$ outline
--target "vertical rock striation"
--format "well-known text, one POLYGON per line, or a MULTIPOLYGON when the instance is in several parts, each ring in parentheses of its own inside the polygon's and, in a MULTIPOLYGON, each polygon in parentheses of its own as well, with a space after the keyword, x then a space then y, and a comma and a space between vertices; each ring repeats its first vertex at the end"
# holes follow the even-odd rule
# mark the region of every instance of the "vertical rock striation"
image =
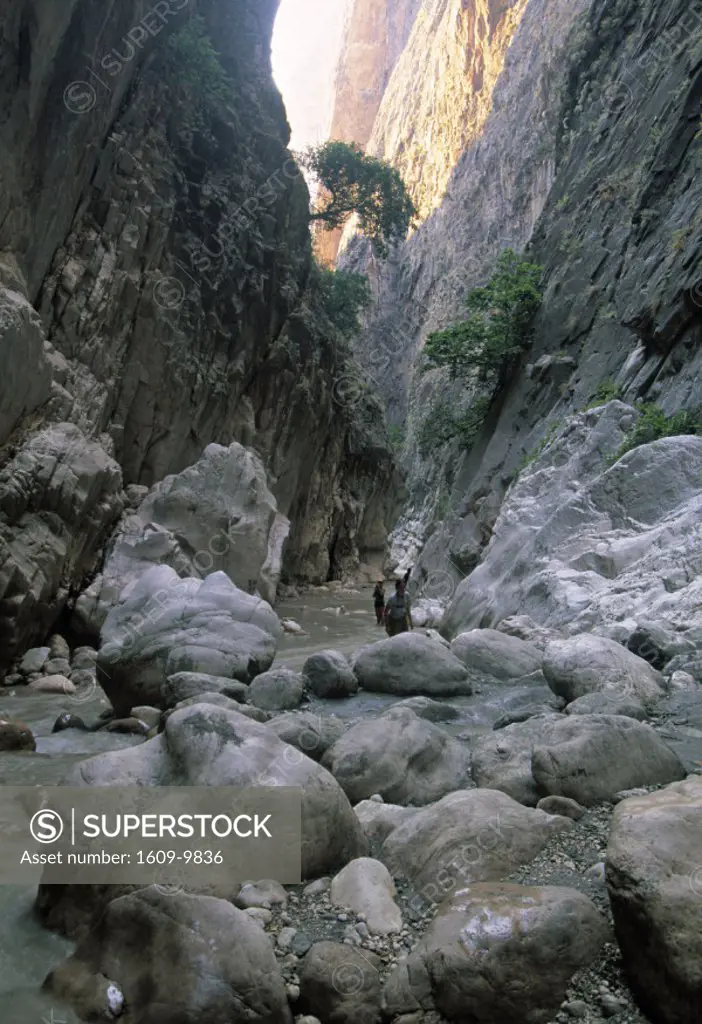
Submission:
MULTIPOLYGON (((308 227, 308 191, 286 147, 290 134, 281 100, 272 80, 269 51, 276 0, 168 0, 154 6, 140 0, 96 5, 80 0, 53 6, 25 0, 0 14, 0 91, 6 99, 0 124, 0 349, 7 369, 0 383, 0 465, 20 456, 39 429, 66 422, 89 444, 98 441, 127 484, 150 485, 196 462, 208 444, 239 442, 256 450, 266 466, 280 514, 292 520, 283 573, 318 580, 381 557, 395 501, 392 460, 385 443, 382 412, 370 399, 341 406, 335 399, 335 382, 345 375, 348 358, 315 292, 308 227), (227 75, 223 88, 187 46, 193 16, 200 19, 227 75)), ((0 592, 1 637, 12 651, 31 639, 15 626, 28 592, 15 571, 3 571, 0 592)), ((96 517, 114 522, 119 509, 113 504, 96 517)), ((64 582, 68 592, 80 585, 80 578, 70 572, 64 582)), ((44 498, 33 490, 33 511, 41 515, 44 498)), ((96 551, 81 563, 82 572, 95 567, 96 551)), ((79 544, 81 526, 68 524, 79 544)), ((90 500, 104 502, 97 486, 90 500)))

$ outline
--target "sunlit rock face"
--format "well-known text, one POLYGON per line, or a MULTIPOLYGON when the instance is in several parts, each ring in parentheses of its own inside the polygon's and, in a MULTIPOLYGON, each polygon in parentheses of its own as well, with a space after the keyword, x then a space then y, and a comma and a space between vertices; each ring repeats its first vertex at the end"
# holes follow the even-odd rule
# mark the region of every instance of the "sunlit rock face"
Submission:
MULTIPOLYGON (((365 149, 391 74, 409 36, 422 0, 351 0, 352 5, 348 15, 337 73, 330 139, 356 143, 365 149)), ((334 260, 342 233, 341 229, 330 232, 318 232, 315 247, 324 261, 334 260)))
POLYGON ((402 174, 423 220, 440 203, 455 165, 466 145, 477 138, 491 109, 494 86, 503 69, 506 53, 527 5, 527 0, 424 0, 415 22, 411 36, 398 61, 382 100, 367 148, 369 152, 390 161, 402 174))

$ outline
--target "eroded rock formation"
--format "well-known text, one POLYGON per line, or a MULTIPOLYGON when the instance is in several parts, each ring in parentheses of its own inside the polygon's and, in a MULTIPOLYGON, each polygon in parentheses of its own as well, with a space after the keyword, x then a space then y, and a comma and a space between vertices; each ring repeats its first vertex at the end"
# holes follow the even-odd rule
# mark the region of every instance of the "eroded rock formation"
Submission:
POLYGON ((41 634, 99 561, 99 551, 117 517, 122 484, 151 485, 197 461, 208 444, 239 441, 262 457, 280 515, 292 523, 282 571, 289 576, 321 580, 365 560, 381 562, 395 499, 391 458, 385 445, 381 411, 370 399, 340 406, 333 390, 346 371, 346 356, 315 294, 311 273, 307 188, 286 148, 290 130, 271 76, 269 48, 275 1, 168 0, 152 8, 143 0, 95 6, 81 0, 57 8, 26 0, 1 14, 0 90, 7 99, 0 128, 0 351, 4 373, 0 382, 0 466, 32 460, 39 430, 73 432, 75 455, 98 444, 102 456, 66 473, 89 477, 71 517, 63 516, 63 498, 29 480, 21 494, 3 499, 0 599, 4 666, 41 634), (176 41, 199 17, 228 77, 218 87, 176 41), (17 554, 29 517, 40 520, 54 540, 17 554))

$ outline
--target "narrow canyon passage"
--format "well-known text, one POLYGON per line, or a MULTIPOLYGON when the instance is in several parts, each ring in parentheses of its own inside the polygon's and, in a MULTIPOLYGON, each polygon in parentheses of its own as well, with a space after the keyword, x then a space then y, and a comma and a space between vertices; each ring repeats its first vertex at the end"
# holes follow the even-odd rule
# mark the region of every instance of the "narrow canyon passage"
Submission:
POLYGON ((69 4, 14 0, 0 16, 0 1024, 569 1024, 700 1024, 702 926, 702 4, 685 0, 71 0, 69 4))

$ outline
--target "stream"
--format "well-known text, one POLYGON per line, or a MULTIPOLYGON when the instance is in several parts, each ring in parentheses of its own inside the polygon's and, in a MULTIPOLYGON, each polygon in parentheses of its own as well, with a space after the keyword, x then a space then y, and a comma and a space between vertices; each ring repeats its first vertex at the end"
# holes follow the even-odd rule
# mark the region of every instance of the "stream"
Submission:
MULTIPOLYGON (((62 710, 77 714, 90 724, 110 705, 100 690, 86 695, 87 699, 36 693, 19 688, 0 692, 0 712, 29 724, 36 738, 36 753, 0 753, 0 783, 6 785, 42 785, 58 783, 75 763, 96 754, 145 742, 137 737, 104 732, 88 733, 72 729, 52 735, 52 726, 62 710)), ((81 1024, 71 1011, 44 996, 38 989, 48 972, 72 952, 73 943, 44 929, 33 916, 34 887, 0 886, 0 1002, 3 1024, 81 1024)), ((283 634, 274 665, 300 670, 309 654, 328 647, 350 654, 361 646, 385 638, 385 631, 375 623, 371 587, 343 588, 330 584, 327 588, 313 588, 296 599, 281 601, 275 608, 281 618, 292 618, 304 628, 305 634, 283 634)), ((492 729, 492 725, 507 707, 512 708, 533 699, 533 689, 486 687, 473 696, 445 700, 460 712, 458 717, 441 727, 466 739, 492 729)), ((347 700, 321 700, 313 697, 304 707, 321 715, 334 714, 347 722, 379 714, 402 698, 363 692, 347 700)))

